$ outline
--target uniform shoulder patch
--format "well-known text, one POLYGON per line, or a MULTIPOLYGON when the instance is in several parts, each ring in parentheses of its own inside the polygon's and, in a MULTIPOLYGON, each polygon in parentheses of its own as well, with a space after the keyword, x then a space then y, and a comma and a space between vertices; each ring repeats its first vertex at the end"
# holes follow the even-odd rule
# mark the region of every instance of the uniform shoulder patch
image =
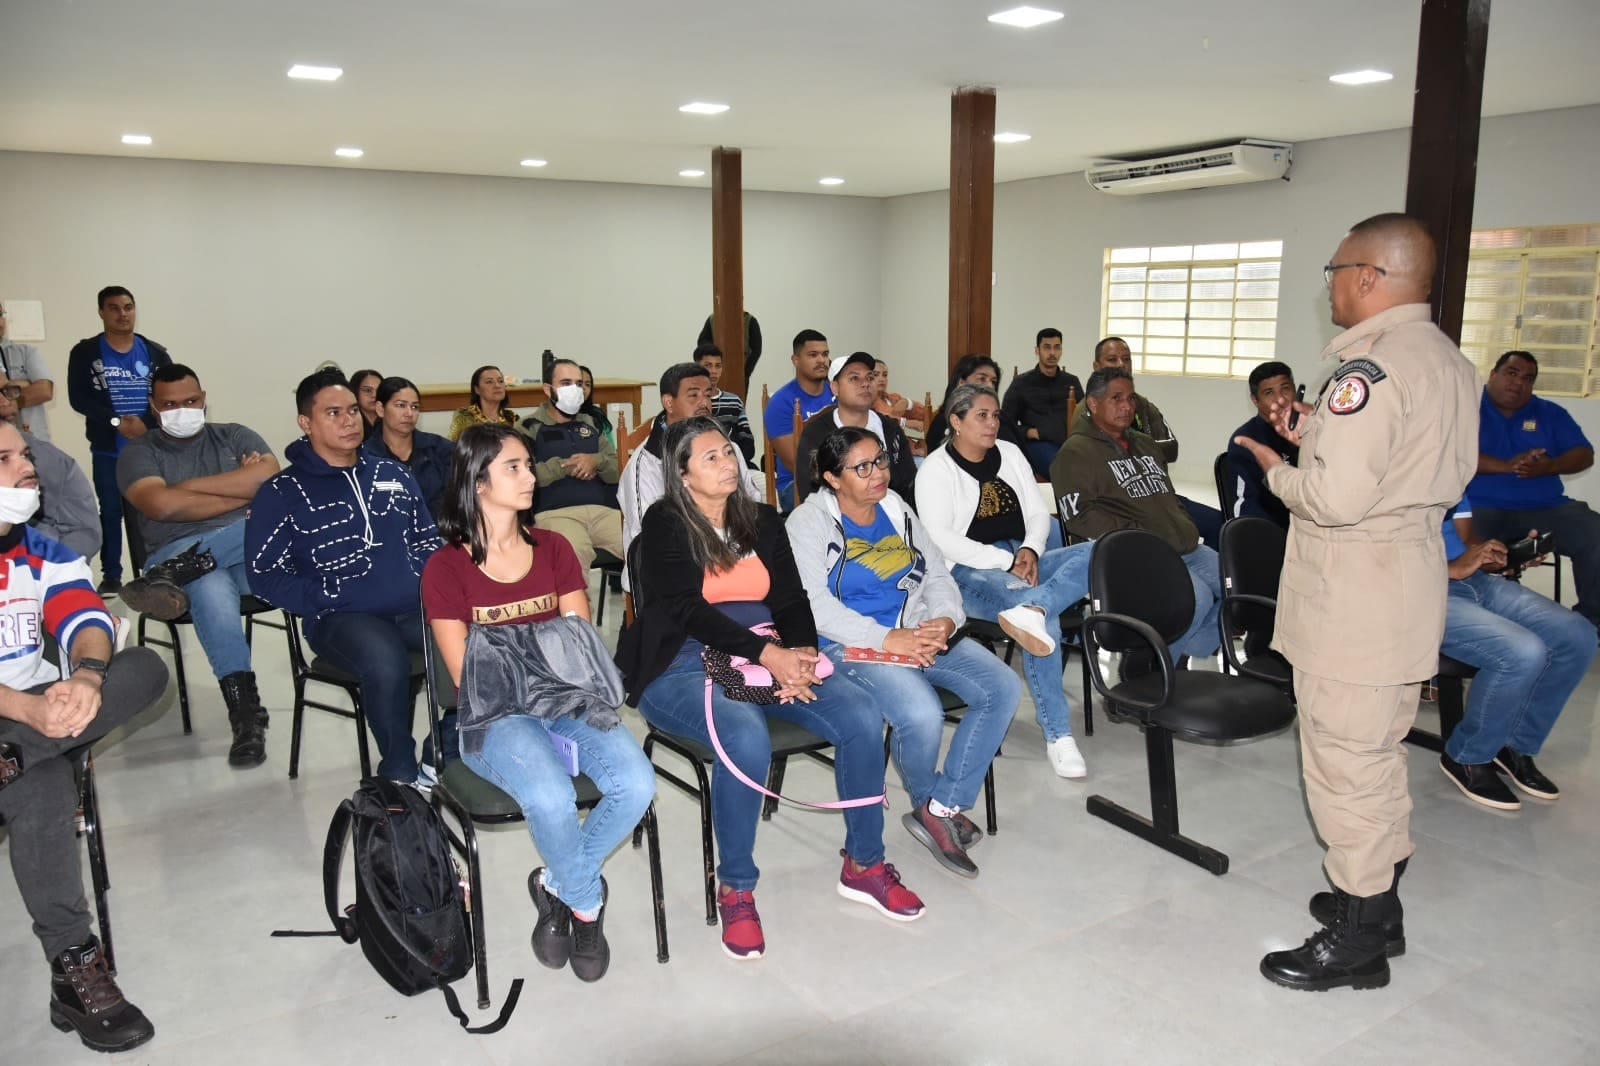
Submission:
POLYGON ((1333 376, 1333 380, 1341 380, 1353 375, 1359 375, 1366 378, 1369 383, 1376 383, 1386 378, 1386 372, 1373 361, 1366 358, 1357 358, 1343 362, 1333 376))
POLYGON ((1356 373, 1336 380, 1328 396, 1327 408, 1333 415, 1346 415, 1356 413, 1368 403, 1370 387, 1366 379, 1356 373))

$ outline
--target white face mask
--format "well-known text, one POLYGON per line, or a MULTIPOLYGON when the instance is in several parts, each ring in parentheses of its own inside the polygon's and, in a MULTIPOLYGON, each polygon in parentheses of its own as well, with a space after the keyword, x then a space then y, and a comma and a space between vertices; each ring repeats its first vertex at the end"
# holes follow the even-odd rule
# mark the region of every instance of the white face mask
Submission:
POLYGON ((569 384, 558 387, 555 391, 555 405, 559 411, 568 416, 576 415, 583 405, 583 391, 582 386, 569 384))
POLYGON ((0 521, 12 525, 24 524, 38 511, 40 504, 40 489, 36 486, 31 487, 0 487, 0 521))
POLYGON ((206 420, 204 408, 176 408, 159 412, 159 418, 163 431, 174 438, 185 439, 195 436, 203 429, 206 420))

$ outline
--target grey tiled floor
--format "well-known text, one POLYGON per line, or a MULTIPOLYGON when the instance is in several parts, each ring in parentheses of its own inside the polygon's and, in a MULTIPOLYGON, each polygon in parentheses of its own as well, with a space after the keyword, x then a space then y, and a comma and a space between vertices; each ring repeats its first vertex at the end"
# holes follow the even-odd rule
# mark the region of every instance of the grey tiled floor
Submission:
MULTIPOLYGON (((612 973, 593 987, 536 964, 527 945, 533 911, 522 886, 536 855, 521 827, 483 833, 492 988, 498 1000, 513 975, 529 979, 523 1003, 507 1031, 484 1039, 462 1035, 434 995, 408 1000, 384 987, 356 950, 332 939, 269 940, 272 928, 320 926, 320 851, 329 815, 357 777, 351 724, 310 711, 301 779, 287 781, 288 714, 274 717, 266 767, 240 774, 226 768, 227 729, 220 699, 191 643, 196 735, 183 737, 171 698, 97 758, 112 868, 112 902, 123 986, 157 1023, 155 1042, 118 1060, 166 1064, 335 1063, 1138 1063, 1600 1063, 1592 960, 1600 946, 1600 763, 1594 755, 1600 674, 1592 674, 1564 715, 1541 763, 1564 788, 1564 799, 1505 816, 1469 805, 1422 751, 1411 760, 1417 857, 1405 882, 1409 949, 1384 991, 1299 994, 1270 986, 1255 971, 1261 953, 1307 936, 1306 896, 1324 886, 1299 784, 1294 731, 1232 749, 1179 744, 1177 759, 1185 832, 1232 855, 1232 872, 1218 879, 1086 815, 1083 798, 1093 791, 1145 809, 1143 746, 1137 730, 1098 719, 1094 737, 1079 736, 1091 770, 1082 784, 1053 777, 1028 703, 1022 707, 997 767, 1001 829, 973 852, 983 874, 970 883, 942 872, 898 824, 905 793, 892 787, 888 855, 929 906, 923 921, 892 924, 833 893, 842 834, 836 817, 784 808, 757 836, 768 958, 748 965, 728 961, 702 917, 696 807, 670 787, 659 796, 672 962, 655 963, 644 854, 624 848, 610 860, 612 973)), ((7 1064, 103 1061, 47 1025, 45 970, 10 878, 0 876, 0 1025, 7 1064)), ((284 647, 263 632, 257 662, 270 708, 287 707, 284 647)), ((832 777, 801 759, 790 770, 787 789, 805 797, 828 794, 832 777)), ((1067 689, 1081 712, 1075 663, 1067 689)))

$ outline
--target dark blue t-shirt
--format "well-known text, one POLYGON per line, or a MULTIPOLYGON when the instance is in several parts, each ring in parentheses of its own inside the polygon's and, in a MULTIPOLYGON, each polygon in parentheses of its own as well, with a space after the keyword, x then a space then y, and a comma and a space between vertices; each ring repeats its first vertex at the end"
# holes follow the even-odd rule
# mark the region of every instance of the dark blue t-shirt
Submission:
MULTIPOLYGON (((143 416, 148 411, 150 387, 149 380, 151 370, 148 349, 141 337, 135 335, 132 348, 126 353, 118 352, 110 346, 104 334, 99 337, 100 356, 107 393, 116 416, 143 416)), ((113 438, 116 445, 112 454, 119 454, 128 439, 117 433, 113 438)))
MULTIPOLYGON (((1505 416, 1491 403, 1485 390, 1480 402, 1480 452, 1498 459, 1508 460, 1530 449, 1543 448, 1548 457, 1554 458, 1575 447, 1589 447, 1590 443, 1569 413, 1560 405, 1536 396, 1510 417, 1505 416)), ((1512 473, 1479 473, 1469 482, 1468 493, 1477 506, 1507 510, 1536 510, 1554 507, 1567 501, 1560 474, 1523 479, 1512 473)))
MULTIPOLYGON (((771 396, 763 414, 765 431, 769 438, 778 438, 793 435, 793 416, 795 399, 800 399, 802 422, 836 400, 830 384, 825 381, 823 391, 815 397, 804 390, 795 380, 791 380, 771 396)), ((794 480, 794 472, 774 454, 776 473, 776 488, 781 494, 794 480)))
POLYGON ((914 561, 912 553, 881 506, 878 506, 872 525, 862 526, 841 515, 845 537, 843 566, 838 583, 839 599, 849 608, 891 628, 899 627, 907 593, 899 587, 900 581, 912 568, 914 561))

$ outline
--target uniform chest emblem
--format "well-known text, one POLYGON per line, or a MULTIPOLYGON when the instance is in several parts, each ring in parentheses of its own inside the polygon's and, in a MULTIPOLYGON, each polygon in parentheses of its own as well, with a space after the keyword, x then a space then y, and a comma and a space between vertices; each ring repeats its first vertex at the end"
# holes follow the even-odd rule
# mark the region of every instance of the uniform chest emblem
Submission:
POLYGON ((1362 377, 1353 375, 1340 380, 1333 386, 1327 401, 1327 408, 1333 415, 1344 415, 1355 413, 1364 407, 1369 397, 1368 385, 1362 377))
POLYGON ((1528 419, 1523 421, 1522 426, 1522 431, 1527 432, 1533 432, 1537 431, 1537 421, 1533 419, 1528 419))
POLYGON ((587 425, 581 425, 577 427, 578 437, 586 439, 593 435, 593 431, 587 425))

